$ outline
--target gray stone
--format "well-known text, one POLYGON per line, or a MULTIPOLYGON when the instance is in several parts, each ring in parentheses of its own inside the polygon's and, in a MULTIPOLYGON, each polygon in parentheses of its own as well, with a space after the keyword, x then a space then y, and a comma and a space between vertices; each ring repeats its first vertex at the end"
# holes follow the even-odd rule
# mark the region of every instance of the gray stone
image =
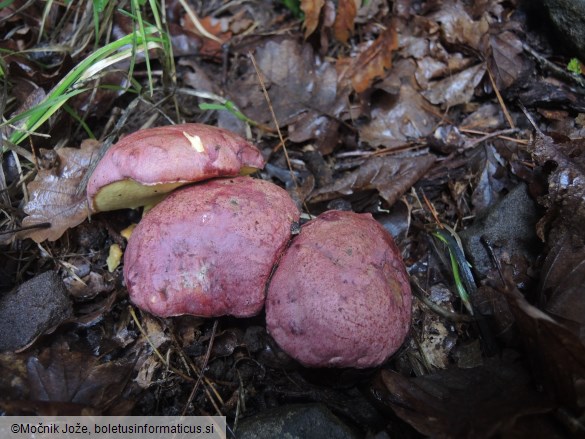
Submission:
POLYGON ((548 11, 551 19, 560 35, 578 52, 577 54, 583 62, 585 59, 585 0, 542 0, 548 11))
POLYGON ((271 439, 275 438, 284 439, 354 439, 359 436, 338 418, 325 406, 321 404, 315 403, 313 404, 300 404, 284 406, 273 409, 267 410, 257 415, 241 421, 237 428, 236 435, 239 439, 271 439))
POLYGON ((58 325, 72 315, 72 308, 65 285, 56 272, 50 271, 41 274, 29 280, 10 292, 0 296, 0 351, 11 351, 24 347, 46 331, 58 325))
POLYGON ((485 246, 481 241, 481 236, 486 236, 494 247, 501 250, 511 260, 520 257, 529 261, 535 259, 538 248, 538 241, 535 230, 535 225, 539 218, 537 205, 527 192, 527 186, 522 183, 514 188, 501 200, 485 212, 482 216, 478 217, 472 226, 460 233, 461 240, 467 257, 472 264, 475 272, 481 278, 485 277, 488 271, 493 268, 493 264, 485 246))

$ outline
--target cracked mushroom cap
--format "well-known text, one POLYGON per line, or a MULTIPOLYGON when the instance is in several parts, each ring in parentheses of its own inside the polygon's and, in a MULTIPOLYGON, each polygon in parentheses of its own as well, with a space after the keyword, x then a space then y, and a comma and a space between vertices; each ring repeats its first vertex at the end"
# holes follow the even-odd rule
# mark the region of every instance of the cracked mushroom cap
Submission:
POLYGON ((304 225, 283 256, 273 276, 267 292, 266 309, 267 329, 282 349, 305 366, 314 367, 374 367, 384 362, 401 346, 409 330, 411 315, 411 292, 408 278, 401 254, 389 233, 368 214, 357 214, 352 212, 328 211, 304 225))
POLYGON ((157 316, 166 317, 187 314, 206 317, 226 315, 246 317, 258 314, 264 306, 266 284, 275 265, 291 236, 291 225, 299 219, 299 211, 285 190, 267 181, 245 177, 219 179, 178 189, 148 212, 132 233, 124 257, 124 275, 131 300, 139 307, 157 316))
POLYGON ((158 202, 167 193, 182 185, 213 178, 246 175, 264 166, 264 162, 260 152, 256 147, 241 137, 229 131, 211 126, 192 123, 146 129, 130 134, 111 147, 100 161, 91 176, 87 188, 87 197, 92 211, 96 212, 141 206, 158 202))

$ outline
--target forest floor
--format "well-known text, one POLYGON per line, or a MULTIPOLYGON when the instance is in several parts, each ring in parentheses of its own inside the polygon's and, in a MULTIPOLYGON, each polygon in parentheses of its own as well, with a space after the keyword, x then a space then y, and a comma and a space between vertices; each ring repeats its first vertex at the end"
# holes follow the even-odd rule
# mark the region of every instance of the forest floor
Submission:
POLYGON ((523 7, 518 0, 370 1, 166 1, 162 12, 156 2, 116 1, 41 2, 18 0, 2 2, 0 13, 2 148, 0 187, 0 414, 225 415, 232 434, 260 415, 283 416, 279 409, 317 403, 356 437, 565 437, 585 434, 583 385, 585 376, 585 142, 585 68, 553 29, 541 7, 523 7), (406 263, 414 295, 410 333, 400 350, 375 370, 304 368, 280 350, 267 332, 263 317, 206 319, 189 316, 161 319, 132 306, 119 263, 108 258, 113 244, 125 249, 124 229, 140 220, 140 210, 105 212, 86 218, 84 185, 97 160, 112 143, 139 129, 194 121, 225 128, 249 139, 259 147, 268 165, 255 176, 283 186, 307 216, 333 209, 369 212, 393 235, 406 263), (460 295, 463 289, 471 296, 467 305, 460 295))

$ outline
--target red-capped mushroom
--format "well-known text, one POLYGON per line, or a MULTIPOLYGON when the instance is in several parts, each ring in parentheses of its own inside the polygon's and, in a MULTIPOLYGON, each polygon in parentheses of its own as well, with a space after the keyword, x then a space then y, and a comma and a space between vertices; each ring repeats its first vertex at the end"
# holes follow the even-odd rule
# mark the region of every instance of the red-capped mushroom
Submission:
POLYGON ((267 329, 281 348, 302 364, 313 367, 352 367, 363 368, 376 366, 382 363, 399 348, 408 333, 411 315, 411 292, 407 273, 400 253, 391 236, 369 214, 335 211, 329 211, 306 224, 282 257, 269 285, 266 302, 267 329))
POLYGON ((186 314, 208 317, 226 315, 245 317, 260 313, 265 301, 265 287, 273 268, 290 239, 292 224, 300 219, 298 210, 286 191, 267 181, 245 177, 219 179, 178 189, 148 212, 131 235, 124 257, 124 274, 131 300, 139 307, 156 315, 165 317, 186 314))
POLYGON ((91 176, 87 188, 87 194, 90 207, 94 212, 114 210, 122 208, 137 207, 157 202, 167 193, 182 185, 218 177, 225 177, 249 174, 265 165, 260 152, 254 145, 230 131, 206 125, 191 123, 140 130, 125 137, 109 149, 100 161, 91 176))

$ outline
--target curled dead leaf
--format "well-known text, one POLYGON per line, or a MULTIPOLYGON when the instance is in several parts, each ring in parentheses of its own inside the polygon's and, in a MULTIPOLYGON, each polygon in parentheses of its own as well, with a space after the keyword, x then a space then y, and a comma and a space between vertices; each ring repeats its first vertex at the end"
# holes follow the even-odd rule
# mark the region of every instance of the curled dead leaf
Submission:
POLYGON ((84 190, 79 194, 77 190, 90 163, 100 144, 97 140, 85 140, 79 148, 62 148, 55 151, 58 156, 57 164, 52 169, 41 169, 34 180, 27 186, 30 193, 30 200, 23 209, 28 216, 22 222, 22 227, 28 227, 45 223, 50 223, 50 227, 23 231, 18 234, 19 239, 30 238, 37 242, 47 240, 54 241, 61 237, 66 230, 76 226, 86 219, 89 213, 84 190))
POLYGON ((448 1, 433 14, 429 17, 439 24, 441 31, 441 38, 450 45, 461 45, 471 47, 477 49, 483 36, 489 31, 490 25, 486 14, 481 16, 478 20, 474 20, 468 13, 463 2, 457 1, 448 1))
MULTIPOLYGON (((199 19, 199 25, 210 35, 216 37, 216 39, 204 38, 201 40, 201 44, 199 51, 202 56, 217 57, 221 52, 221 46, 230 40, 232 36, 232 33, 230 29, 230 23, 232 18, 225 17, 221 18, 215 18, 211 16, 207 16, 199 19)), ((184 24, 183 29, 196 35, 201 35, 201 33, 187 13, 183 19, 184 24)))
POLYGON ((450 107, 468 102, 471 100, 477 86, 481 81, 486 71, 486 66, 484 62, 463 71, 440 80, 431 82, 428 89, 422 92, 423 96, 428 99, 434 105, 443 104, 450 107))
POLYGON ((305 20, 304 24, 305 30, 305 39, 309 37, 316 29, 318 25, 320 13, 325 3, 325 0, 302 0, 300 5, 301 9, 305 15, 305 20))
POLYGON ((361 93, 368 89, 376 79, 383 78, 388 70, 392 65, 392 59, 393 53, 398 47, 398 36, 394 26, 390 25, 366 48, 356 56, 339 60, 338 65, 338 70, 340 74, 340 83, 348 79, 356 92, 361 93))
POLYGON ((331 184, 314 191, 309 198, 311 202, 319 202, 349 195, 359 191, 375 189, 379 191, 380 195, 390 206, 413 185, 430 167, 435 162, 435 157, 429 154, 415 157, 401 158, 390 156, 375 156, 368 159, 356 170, 336 180, 331 184))
POLYGON ((438 111, 415 89, 411 85, 405 84, 400 89, 399 94, 379 93, 379 100, 371 107, 371 121, 359 127, 360 140, 374 146, 382 145, 389 148, 397 147, 412 139, 417 139, 431 134, 438 120, 438 111))
MULTIPOLYGON (((344 43, 346 43, 354 30, 354 21, 357 14, 357 5, 355 0, 339 0, 335 20, 333 27, 334 35, 336 39, 344 43)), ((357 4, 362 3, 358 1, 357 4)))
POLYGON ((445 438, 463 437, 488 438, 514 430, 519 418, 526 416, 541 415, 551 411, 553 407, 551 401, 534 389, 520 360, 508 357, 491 359, 482 366, 469 369, 452 368, 416 378, 409 378, 391 370, 383 370, 380 375, 383 387, 377 392, 381 397, 383 403, 389 406, 399 417, 426 436, 445 438))

